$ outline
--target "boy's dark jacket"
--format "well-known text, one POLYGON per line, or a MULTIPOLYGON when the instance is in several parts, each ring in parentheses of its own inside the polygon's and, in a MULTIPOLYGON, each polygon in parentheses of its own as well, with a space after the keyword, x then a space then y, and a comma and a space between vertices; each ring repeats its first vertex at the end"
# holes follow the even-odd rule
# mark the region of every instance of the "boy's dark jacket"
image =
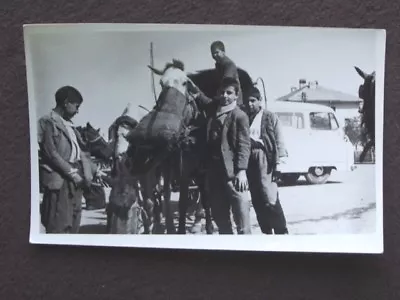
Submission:
MULTIPOLYGON (((239 170, 247 170, 250 153, 250 141, 249 120, 247 116, 237 105, 232 111, 228 112, 223 124, 221 146, 221 153, 224 166, 228 180, 233 179, 239 170)), ((200 109, 204 110, 208 118, 209 118, 215 115, 217 107, 216 102, 201 93, 197 98, 196 101, 200 109)))

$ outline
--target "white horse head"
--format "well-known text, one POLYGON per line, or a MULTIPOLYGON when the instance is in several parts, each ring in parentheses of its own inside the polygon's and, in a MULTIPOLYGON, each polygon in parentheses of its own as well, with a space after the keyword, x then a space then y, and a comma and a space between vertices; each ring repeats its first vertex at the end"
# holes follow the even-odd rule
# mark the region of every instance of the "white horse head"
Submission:
POLYGON ((189 80, 188 76, 184 70, 184 64, 178 60, 173 59, 171 63, 167 63, 162 71, 155 68, 151 66, 148 66, 153 72, 161 77, 159 81, 162 89, 169 88, 174 88, 181 92, 182 94, 186 95, 187 89, 187 84, 189 80))

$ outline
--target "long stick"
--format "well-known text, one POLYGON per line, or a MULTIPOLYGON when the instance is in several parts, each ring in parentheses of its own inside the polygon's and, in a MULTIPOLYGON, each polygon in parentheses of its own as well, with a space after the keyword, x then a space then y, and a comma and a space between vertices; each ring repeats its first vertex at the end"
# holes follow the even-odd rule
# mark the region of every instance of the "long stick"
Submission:
MULTIPOLYGON (((157 102, 157 98, 156 94, 155 85, 154 73, 152 72, 151 71, 152 86, 154 98, 155 102, 157 102)), ((154 61, 153 46, 153 42, 151 42, 150 47, 150 63, 151 67, 154 67, 154 61)))

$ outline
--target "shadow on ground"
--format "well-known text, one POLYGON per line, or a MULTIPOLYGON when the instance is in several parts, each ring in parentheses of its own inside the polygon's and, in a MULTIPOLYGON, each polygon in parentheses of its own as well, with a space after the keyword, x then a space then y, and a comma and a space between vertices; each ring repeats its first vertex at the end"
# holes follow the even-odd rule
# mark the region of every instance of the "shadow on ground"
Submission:
MULTIPOLYGON (((308 182, 304 180, 300 180, 293 184, 287 184, 280 182, 278 183, 278 187, 282 187, 282 188, 286 187, 303 186, 316 186, 318 185, 308 183, 308 182)), ((324 185, 336 184, 340 184, 344 182, 338 181, 327 181, 324 185)))
POLYGON ((376 209, 376 203, 370 203, 365 207, 361 207, 353 208, 337 213, 327 216, 323 216, 316 218, 312 218, 301 220, 288 222, 287 221, 288 225, 293 225, 306 222, 313 222, 315 223, 328 220, 334 220, 336 221, 342 218, 349 219, 359 219, 362 215, 362 214, 371 210, 376 209))
POLYGON ((82 234, 106 234, 106 226, 103 224, 91 224, 89 225, 81 225, 79 233, 82 234))
MULTIPOLYGON (((80 228, 80 234, 106 234, 106 222, 107 222, 105 210, 104 209, 98 210, 85 210, 84 208, 82 218, 87 224, 82 224, 80 228)), ((205 223, 204 217, 199 223, 195 224, 195 217, 192 212, 186 220, 186 230, 187 234, 206 234, 205 223)), ((174 220, 176 230, 178 229, 178 225, 179 211, 178 201, 171 201, 171 208, 174 220)), ((165 221, 163 218, 161 221, 162 233, 166 233, 165 226, 165 221)), ((217 227, 214 225, 215 229, 217 227)))

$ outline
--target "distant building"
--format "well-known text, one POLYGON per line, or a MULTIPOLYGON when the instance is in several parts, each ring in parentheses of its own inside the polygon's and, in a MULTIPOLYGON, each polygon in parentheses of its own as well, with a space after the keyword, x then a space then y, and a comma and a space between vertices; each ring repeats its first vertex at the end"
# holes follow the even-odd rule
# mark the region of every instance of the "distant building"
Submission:
POLYGON ((324 87, 319 84, 318 81, 308 82, 304 79, 299 79, 299 87, 292 87, 291 92, 277 99, 276 101, 282 101, 303 102, 319 104, 328 106, 335 110, 337 116, 340 120, 339 121, 344 126, 346 119, 350 119, 359 115, 358 110, 361 100, 359 97, 351 95, 324 87))

